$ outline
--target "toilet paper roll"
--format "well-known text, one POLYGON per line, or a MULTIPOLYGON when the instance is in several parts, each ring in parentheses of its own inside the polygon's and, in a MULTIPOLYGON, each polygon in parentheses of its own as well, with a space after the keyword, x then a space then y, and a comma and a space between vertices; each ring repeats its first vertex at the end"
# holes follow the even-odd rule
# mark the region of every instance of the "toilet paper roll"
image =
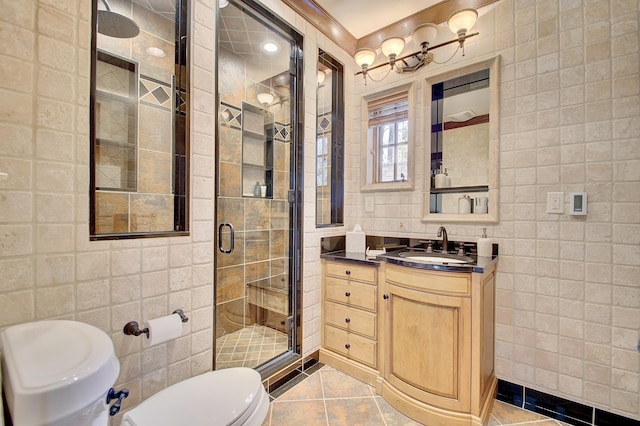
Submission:
POLYGON ((144 324, 144 327, 148 328, 149 332, 149 337, 143 341, 145 341, 145 346, 153 346, 180 337, 182 333, 182 324, 181 317, 176 314, 170 315, 150 320, 144 324))

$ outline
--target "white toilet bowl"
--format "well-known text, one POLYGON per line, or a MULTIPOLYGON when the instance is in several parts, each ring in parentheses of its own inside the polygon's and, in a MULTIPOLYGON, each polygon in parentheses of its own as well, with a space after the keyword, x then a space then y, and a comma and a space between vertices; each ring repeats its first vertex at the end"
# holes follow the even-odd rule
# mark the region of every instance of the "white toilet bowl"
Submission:
POLYGON ((154 395, 133 409, 126 412, 123 417, 122 426, 171 426, 178 425, 201 426, 233 425, 260 426, 266 417, 269 405, 269 397, 261 382, 261 375, 253 369, 240 367, 207 372, 170 386, 154 395))

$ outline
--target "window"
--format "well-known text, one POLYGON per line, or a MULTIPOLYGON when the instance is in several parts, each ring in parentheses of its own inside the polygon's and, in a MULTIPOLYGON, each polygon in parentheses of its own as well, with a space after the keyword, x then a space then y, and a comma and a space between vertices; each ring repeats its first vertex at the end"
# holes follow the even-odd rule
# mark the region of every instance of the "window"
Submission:
POLYGON ((412 168, 409 161, 411 150, 412 129, 411 116, 409 109, 410 97, 410 91, 408 86, 403 86, 400 90, 396 89, 373 98, 366 101, 366 132, 367 136, 366 147, 366 172, 364 190, 387 190, 399 189, 398 185, 405 187, 411 187, 410 181, 412 168))

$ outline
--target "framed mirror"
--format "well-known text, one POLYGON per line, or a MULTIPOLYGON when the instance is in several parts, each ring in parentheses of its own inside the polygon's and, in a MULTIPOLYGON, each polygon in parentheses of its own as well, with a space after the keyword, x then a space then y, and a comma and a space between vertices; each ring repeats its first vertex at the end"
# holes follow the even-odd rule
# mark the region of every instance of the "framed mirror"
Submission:
POLYGON ((316 134, 316 227, 337 226, 343 224, 344 208, 344 114, 343 65, 326 52, 320 49, 318 59, 317 111, 316 134))
POLYGON ((427 157, 425 163, 429 168, 426 172, 423 222, 438 222, 497 223, 499 215, 499 56, 457 70, 429 78, 426 86, 424 103, 426 110, 424 116, 429 119, 430 147, 425 150, 427 157))
POLYGON ((187 22, 188 0, 150 0, 143 2, 132 0, 93 0, 93 15, 90 118, 90 236, 91 240, 182 235, 188 234, 188 105, 187 22))
POLYGON ((415 181, 413 155, 417 141, 416 136, 416 96, 419 84, 412 82, 369 95, 363 96, 362 103, 361 129, 363 137, 361 148, 361 192, 413 190, 415 181))

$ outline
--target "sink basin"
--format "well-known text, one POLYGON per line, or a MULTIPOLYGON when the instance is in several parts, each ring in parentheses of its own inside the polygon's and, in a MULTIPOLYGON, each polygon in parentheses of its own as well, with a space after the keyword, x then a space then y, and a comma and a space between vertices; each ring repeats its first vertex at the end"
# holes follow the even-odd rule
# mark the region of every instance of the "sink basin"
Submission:
POLYGON ((439 264, 464 264, 473 263, 474 259, 470 257, 466 256, 462 256, 449 254, 433 253, 418 253, 413 251, 411 252, 402 252, 397 255, 404 258, 408 260, 430 263, 439 264))

